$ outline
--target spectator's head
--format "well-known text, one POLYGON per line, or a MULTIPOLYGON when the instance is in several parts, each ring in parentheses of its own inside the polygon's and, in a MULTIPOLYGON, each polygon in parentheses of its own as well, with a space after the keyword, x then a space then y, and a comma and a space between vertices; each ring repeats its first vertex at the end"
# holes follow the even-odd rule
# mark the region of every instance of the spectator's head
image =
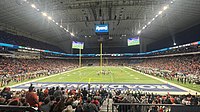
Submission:
POLYGON ((91 98, 89 96, 87 99, 88 104, 89 103, 91 102, 91 98))
POLYGON ((34 91, 34 87, 32 86, 29 87, 29 92, 33 92, 34 91))

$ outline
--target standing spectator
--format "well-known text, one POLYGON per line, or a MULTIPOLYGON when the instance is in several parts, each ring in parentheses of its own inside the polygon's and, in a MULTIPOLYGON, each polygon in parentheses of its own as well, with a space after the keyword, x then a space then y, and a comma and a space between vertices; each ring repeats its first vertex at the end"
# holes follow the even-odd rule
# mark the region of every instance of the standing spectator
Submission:
POLYGON ((37 107, 39 106, 39 100, 37 95, 38 94, 34 92, 34 87, 32 86, 33 87, 29 87, 29 90, 26 95, 26 99, 27 103, 29 103, 30 106, 37 107))

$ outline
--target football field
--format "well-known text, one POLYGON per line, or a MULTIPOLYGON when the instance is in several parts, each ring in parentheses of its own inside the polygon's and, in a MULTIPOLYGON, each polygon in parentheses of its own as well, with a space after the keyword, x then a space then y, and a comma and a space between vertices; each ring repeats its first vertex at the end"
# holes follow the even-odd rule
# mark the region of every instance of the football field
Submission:
POLYGON ((168 82, 169 81, 164 81, 161 79, 156 78, 136 71, 130 68, 126 67, 107 66, 102 68, 103 71, 110 72, 105 74, 100 74, 101 68, 102 67, 97 66, 93 67, 85 67, 79 68, 69 71, 41 78, 34 80, 21 84, 14 85, 12 88, 15 89, 27 89, 30 85, 31 82, 35 88, 41 88, 45 89, 47 87, 49 88, 58 86, 61 87, 70 89, 77 88, 83 88, 92 89, 90 88, 98 89, 103 88, 109 90, 134 90, 132 91, 140 90, 148 92, 161 93, 165 94, 168 92, 176 94, 185 94, 192 91, 187 90, 187 89, 168 82))
POLYGON ((65 73, 63 73, 54 77, 47 78, 42 80, 39 80, 39 82, 76 82, 80 83, 83 82, 87 83, 91 82, 100 83, 126 83, 143 84, 161 84, 163 83, 159 81, 146 76, 139 73, 131 70, 125 67, 103 67, 102 70, 108 72, 108 71, 111 73, 107 74, 100 74, 101 68, 99 67, 83 67, 83 68, 73 71, 65 73))

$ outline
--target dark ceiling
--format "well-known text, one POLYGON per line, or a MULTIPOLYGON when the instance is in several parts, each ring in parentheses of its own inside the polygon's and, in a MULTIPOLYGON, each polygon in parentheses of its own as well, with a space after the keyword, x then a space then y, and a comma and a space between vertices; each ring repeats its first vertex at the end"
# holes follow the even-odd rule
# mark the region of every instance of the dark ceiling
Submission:
MULTIPOLYGON (((144 29, 140 35, 142 42, 141 44, 148 45, 157 41, 161 40, 165 38, 172 38, 173 40, 175 34, 191 27, 200 23, 200 0, 175 0, 174 3, 169 3, 173 0, 1 0, 0 3, 0 23, 4 23, 30 33, 35 39, 43 41, 59 46, 60 48, 64 48, 69 47, 72 40, 83 41, 85 42, 85 48, 98 48, 98 36, 94 33, 95 24, 105 23, 109 24, 109 35, 105 36, 106 42, 104 42, 105 48, 114 47, 118 48, 121 47, 127 47, 127 43, 126 39, 137 35, 138 30, 140 30, 159 13, 160 9, 162 11, 164 6, 169 5, 169 8, 157 17, 149 26, 144 29), (70 32, 76 36, 72 36, 53 22, 46 17, 42 16, 41 12, 46 12, 50 16, 57 22, 65 28, 70 32), (41 11, 37 11, 30 6, 33 4, 41 11)), ((138 49, 140 47, 135 47, 138 49)))

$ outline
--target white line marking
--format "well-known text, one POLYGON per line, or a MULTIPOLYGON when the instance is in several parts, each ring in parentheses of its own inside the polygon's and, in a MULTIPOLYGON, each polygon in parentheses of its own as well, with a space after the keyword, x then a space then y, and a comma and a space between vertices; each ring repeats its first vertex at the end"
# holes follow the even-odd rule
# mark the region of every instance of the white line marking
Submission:
MULTIPOLYGON (((17 86, 28 83, 33 82, 34 82, 48 78, 60 75, 66 73, 70 72, 81 69, 84 69, 86 67, 80 67, 82 68, 78 68, 64 72, 52 75, 40 78, 31 80, 26 82, 20 83, 10 86, 8 87, 12 87, 10 88, 17 86)), ((3 88, 3 87, 2 86, 2 88, 3 88)))
MULTIPOLYGON (((144 75, 149 77, 160 81, 167 84, 177 87, 186 91, 188 92, 182 92, 181 93, 185 94, 190 94, 188 93, 195 95, 196 93, 200 94, 199 92, 195 91, 185 87, 183 87, 179 85, 166 81, 153 76, 140 72, 128 67, 125 67, 131 70, 144 75)), ((179 93, 181 92, 171 92, 172 93, 176 93, 181 94, 179 93)))

